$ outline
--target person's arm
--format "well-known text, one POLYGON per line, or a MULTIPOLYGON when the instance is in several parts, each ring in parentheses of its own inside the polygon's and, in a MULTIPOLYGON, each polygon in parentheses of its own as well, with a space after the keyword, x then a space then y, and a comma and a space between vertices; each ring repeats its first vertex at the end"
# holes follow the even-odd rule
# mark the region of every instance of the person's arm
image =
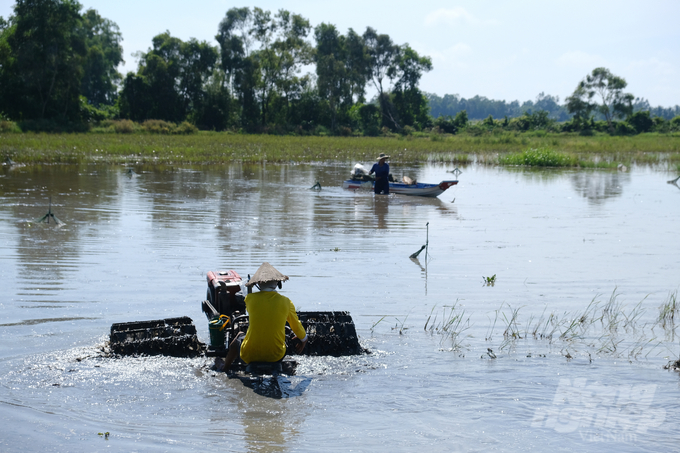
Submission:
POLYGON ((306 345, 308 340, 308 336, 298 317, 294 306, 292 302, 290 302, 290 307, 288 316, 287 320, 292 329, 294 334, 293 339, 299 339, 301 343, 297 344, 295 348, 298 353, 301 353, 306 345))

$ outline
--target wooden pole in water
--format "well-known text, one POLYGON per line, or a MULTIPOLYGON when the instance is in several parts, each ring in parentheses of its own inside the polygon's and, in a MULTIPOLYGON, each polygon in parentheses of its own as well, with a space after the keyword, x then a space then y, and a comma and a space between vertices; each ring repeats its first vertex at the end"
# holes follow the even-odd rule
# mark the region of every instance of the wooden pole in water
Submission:
POLYGON ((425 248, 426 252, 426 261, 427 259, 427 250, 429 242, 429 222, 427 222, 426 225, 427 230, 426 237, 426 244, 422 246, 419 250, 411 255, 410 254, 410 258, 415 259, 417 259, 418 256, 425 248))
POLYGON ((427 222, 426 225, 426 246, 425 244, 426 250, 426 264, 427 264, 429 240, 429 222, 427 222))

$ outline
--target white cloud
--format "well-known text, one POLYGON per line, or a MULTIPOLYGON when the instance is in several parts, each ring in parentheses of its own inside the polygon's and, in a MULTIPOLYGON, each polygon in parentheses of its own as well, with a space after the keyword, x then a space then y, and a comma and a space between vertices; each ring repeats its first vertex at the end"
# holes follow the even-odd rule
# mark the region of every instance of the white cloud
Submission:
POLYGON ((427 54, 431 56, 434 62, 435 67, 447 67, 468 68, 466 61, 473 52, 472 49, 469 45, 463 43, 459 43, 442 50, 433 50, 427 53, 427 54))
POLYGON ((432 25, 441 23, 449 25, 455 24, 459 22, 478 23, 479 21, 471 14, 461 7, 457 7, 450 9, 446 9, 442 8, 432 12, 425 17, 425 25, 432 25))
POLYGON ((580 51, 571 51, 563 54, 555 60, 558 66, 582 69, 582 68, 591 69, 600 66, 604 66, 602 57, 584 52, 580 51))

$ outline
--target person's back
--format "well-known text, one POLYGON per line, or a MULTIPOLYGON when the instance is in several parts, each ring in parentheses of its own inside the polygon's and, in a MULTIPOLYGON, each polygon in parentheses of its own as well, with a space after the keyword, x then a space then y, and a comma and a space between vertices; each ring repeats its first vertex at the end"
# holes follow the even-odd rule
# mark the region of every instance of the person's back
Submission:
POLYGON ((285 335, 285 325, 287 321, 298 338, 305 338, 305 331, 297 316, 293 303, 286 297, 273 290, 271 291, 262 291, 249 294, 245 299, 246 307, 249 317, 249 325, 247 333, 242 343, 240 353, 242 360, 247 363, 254 362, 275 362, 283 358, 286 350, 285 335))

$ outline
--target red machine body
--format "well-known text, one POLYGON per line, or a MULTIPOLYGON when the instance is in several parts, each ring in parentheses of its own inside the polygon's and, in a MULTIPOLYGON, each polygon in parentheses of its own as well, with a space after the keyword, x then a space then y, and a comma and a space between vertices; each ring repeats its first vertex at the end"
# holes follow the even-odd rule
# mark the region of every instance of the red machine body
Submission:
MULTIPOLYGON (((232 317, 235 313, 240 314, 245 314, 245 298, 243 294, 242 287, 243 281, 239 274, 232 270, 224 271, 209 271, 206 277, 208 286, 206 299, 210 304, 219 314, 223 314, 232 317)), ((210 320, 216 313, 204 306, 204 311, 210 320)))

